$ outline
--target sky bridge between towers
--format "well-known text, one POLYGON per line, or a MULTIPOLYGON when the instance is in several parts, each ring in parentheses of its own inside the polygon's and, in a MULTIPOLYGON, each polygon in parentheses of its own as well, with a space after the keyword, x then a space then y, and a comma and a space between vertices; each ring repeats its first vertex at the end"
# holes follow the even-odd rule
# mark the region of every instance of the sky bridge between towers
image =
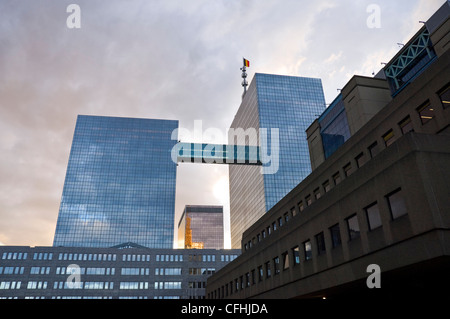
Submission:
POLYGON ((238 145, 210 144, 190 143, 181 142, 177 143, 172 151, 172 158, 176 157, 177 164, 185 162, 196 163, 227 164, 256 165, 262 165, 260 154, 260 149, 258 146, 238 145))

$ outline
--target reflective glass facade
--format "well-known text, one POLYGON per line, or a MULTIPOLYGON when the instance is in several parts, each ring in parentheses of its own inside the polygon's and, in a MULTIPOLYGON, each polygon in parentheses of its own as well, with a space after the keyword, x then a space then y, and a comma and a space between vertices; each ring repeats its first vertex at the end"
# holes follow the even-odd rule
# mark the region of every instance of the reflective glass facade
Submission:
POLYGON ((97 247, 110 247, 127 242, 131 242, 150 248, 173 248, 173 240, 176 175, 176 164, 171 159, 171 151, 177 140, 171 140, 172 131, 178 127, 178 121, 79 115, 77 120, 62 196, 53 245, 58 246, 97 247))
POLYGON ((223 215, 223 206, 213 206, 187 205, 180 219, 178 227, 178 232, 179 244, 182 243, 184 248, 189 249, 193 248, 202 249, 224 249, 224 238, 223 215))
POLYGON ((350 130, 345 109, 344 102, 340 93, 323 114, 319 118, 320 129, 324 151, 325 158, 327 158, 342 145, 350 136, 350 130))
MULTIPOLYGON (((268 132, 266 152, 270 155, 271 151, 278 152, 279 163, 278 168, 274 174, 262 174, 260 167, 255 167, 235 165, 229 167, 230 181, 230 207, 231 237, 232 247, 240 247, 242 233, 305 178, 311 171, 307 140, 305 131, 309 126, 325 109, 325 103, 321 79, 265 74, 257 73, 251 83, 230 128, 241 128, 246 129, 253 128, 257 130, 265 128, 268 132), (279 148, 272 147, 273 139, 270 133, 272 129, 278 129, 279 135, 279 148)), ((240 144, 259 145, 259 141, 251 140, 241 141, 229 140, 229 144, 235 143, 240 144)), ((262 166, 274 165, 270 162, 262 166)))

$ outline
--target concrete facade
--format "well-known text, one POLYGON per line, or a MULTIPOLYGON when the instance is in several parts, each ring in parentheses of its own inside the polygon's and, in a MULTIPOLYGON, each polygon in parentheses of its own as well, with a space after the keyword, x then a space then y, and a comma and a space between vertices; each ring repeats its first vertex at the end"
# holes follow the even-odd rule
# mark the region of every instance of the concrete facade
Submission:
MULTIPOLYGON (((439 55, 425 70, 393 97, 391 101, 374 114, 334 153, 315 168, 312 173, 243 234, 241 256, 208 279, 207 298, 321 298, 364 297, 372 293, 384 296, 438 294, 449 283, 448 268, 450 264, 450 195, 448 185, 450 177, 450 110, 448 98, 450 66, 450 50, 439 55), (381 289, 369 289, 366 281, 373 263, 381 270, 381 289)), ((371 94, 370 89, 363 91, 368 100, 385 91, 385 85, 381 85, 371 94)), ((354 77, 346 87, 356 87, 365 78, 354 77)), ((374 102, 377 110, 388 97, 382 93, 383 98, 374 102)), ((311 132, 318 132, 314 124, 310 126, 311 132)), ((443 24, 448 28, 448 19, 443 24)))

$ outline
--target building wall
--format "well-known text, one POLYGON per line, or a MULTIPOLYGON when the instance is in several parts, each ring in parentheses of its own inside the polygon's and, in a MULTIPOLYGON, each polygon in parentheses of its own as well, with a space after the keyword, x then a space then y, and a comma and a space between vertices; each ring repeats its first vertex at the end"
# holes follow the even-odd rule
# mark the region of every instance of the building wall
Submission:
POLYGON ((236 250, 187 250, 131 248, 127 249, 105 248, 42 247, 8 246, 0 246, 0 299, 8 298, 49 299, 155 299, 203 299, 205 295, 206 278, 235 258, 240 252, 236 250), (67 283, 75 283, 75 276, 70 277, 79 266, 80 280, 81 284, 78 288, 67 283))
MULTIPOLYGON (((305 131, 307 127, 325 108, 321 79, 264 74, 257 73, 252 81, 230 128, 254 129, 259 133, 259 128, 267 130, 267 155, 272 156, 272 160, 261 167, 239 166, 229 166, 230 184, 230 205, 231 239, 232 247, 239 247, 243 231, 251 225, 311 172, 305 131), (279 135, 278 140, 272 133, 275 129, 279 135)), ((249 145, 260 145, 258 139, 253 139, 249 145)), ((230 144, 239 143, 245 143, 245 141, 228 140, 230 144)))
POLYGON ((178 229, 179 243, 183 243, 183 247, 187 249, 191 248, 214 249, 224 249, 224 238, 223 215, 223 206, 191 205, 187 205, 180 219, 178 229), (189 223, 187 222, 187 218, 189 218, 189 223))
POLYGON ((392 99, 387 81, 382 79, 364 77, 360 76, 353 76, 351 80, 346 84, 342 90, 342 94, 345 107, 345 112, 347 116, 348 124, 351 135, 354 134, 377 113, 392 99))
MULTIPOLYGON (((266 206, 264 188, 264 180, 263 176, 260 172, 261 168, 257 166, 247 165, 229 165, 230 212, 230 221, 231 243, 231 248, 240 248, 240 244, 243 231, 251 225, 261 216, 266 212, 266 206)), ((252 129, 254 128, 258 134, 260 126, 256 85, 256 81, 252 80, 230 127, 236 129, 240 128, 244 130, 252 129)), ((258 137, 249 136, 246 140, 238 139, 233 136, 229 138, 229 144, 259 146, 258 137)))
POLYGON ((98 247, 109 247, 126 242, 133 242, 147 247, 160 248, 173 248, 173 239, 176 177, 176 165, 171 158, 171 150, 177 141, 171 139, 171 134, 178 126, 178 121, 91 116, 79 115, 77 121, 66 174, 54 239, 53 246, 98 247))
POLYGON ((431 64, 447 50, 446 45, 450 36, 449 30, 450 26, 450 4, 448 0, 402 48, 385 66, 381 71, 372 78, 354 75, 343 88, 337 97, 320 117, 318 121, 318 125, 322 136, 322 148, 317 145, 318 141, 314 125, 308 128, 307 135, 311 161, 313 169, 319 166, 324 160, 347 140, 349 136, 354 134, 397 95, 412 82, 431 64), (336 101, 341 98, 346 110, 340 116, 333 117, 338 105, 336 101), (333 129, 340 126, 341 130, 333 129), (331 125, 328 118, 332 118, 331 125))
POLYGON ((385 284, 395 286, 395 278, 402 278, 403 293, 422 293, 438 286, 438 281, 445 277, 449 262, 450 197, 448 191, 450 151, 449 129, 450 125, 450 109, 441 94, 449 89, 450 55, 449 50, 412 82, 301 183, 244 233, 242 242, 243 254, 208 280, 207 294, 211 298, 291 298, 343 293, 345 287, 354 291, 355 286, 366 291, 367 266, 374 263, 381 267, 383 278, 392 278, 385 284), (427 114, 420 112, 422 104, 430 102, 427 114), (408 118, 409 126, 402 126, 408 118), (266 267, 270 267, 271 273, 269 277, 266 267), (418 281, 410 281, 416 275, 418 281), (258 275, 261 268, 261 281, 258 275), (337 233, 341 241, 336 240, 337 233))

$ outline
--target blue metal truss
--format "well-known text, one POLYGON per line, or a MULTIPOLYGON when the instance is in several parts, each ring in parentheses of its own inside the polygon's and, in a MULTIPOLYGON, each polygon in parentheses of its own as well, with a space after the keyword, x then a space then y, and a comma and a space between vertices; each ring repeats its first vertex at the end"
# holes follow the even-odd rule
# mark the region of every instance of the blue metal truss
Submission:
POLYGON ((401 54, 392 62, 384 69, 386 77, 389 81, 389 78, 395 86, 396 90, 400 88, 402 84, 401 77, 405 75, 413 66, 419 62, 425 51, 429 58, 432 59, 435 55, 434 50, 433 52, 428 30, 425 28, 410 44, 403 48, 401 54))

